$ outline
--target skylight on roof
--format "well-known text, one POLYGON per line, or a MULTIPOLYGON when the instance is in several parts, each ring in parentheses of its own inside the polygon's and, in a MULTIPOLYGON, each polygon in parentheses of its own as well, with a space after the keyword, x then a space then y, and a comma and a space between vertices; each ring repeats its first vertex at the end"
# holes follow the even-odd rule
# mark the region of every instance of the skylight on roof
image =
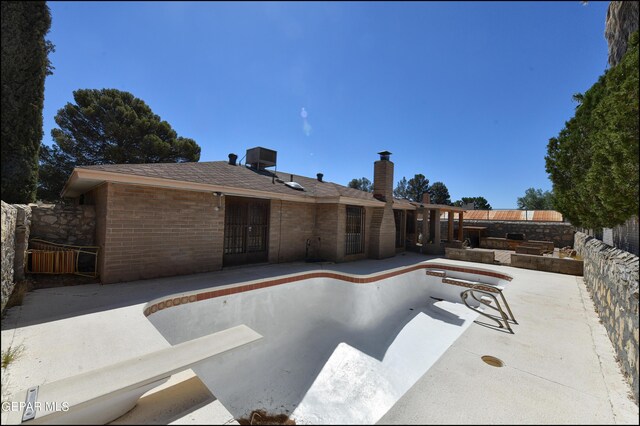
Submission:
POLYGON ((305 190, 303 186, 296 182, 292 182, 285 182, 284 184, 289 187, 296 190, 303 191, 305 190))

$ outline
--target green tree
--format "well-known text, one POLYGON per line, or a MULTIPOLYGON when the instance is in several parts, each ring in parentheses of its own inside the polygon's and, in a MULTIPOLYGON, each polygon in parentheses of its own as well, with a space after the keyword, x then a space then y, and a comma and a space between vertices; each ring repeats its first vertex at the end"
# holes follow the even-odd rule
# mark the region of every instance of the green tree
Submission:
POLYGON ((477 197, 462 197, 461 199, 454 202, 453 205, 458 207, 462 207, 468 204, 473 204, 473 210, 492 210, 492 207, 484 197, 479 196, 477 197))
POLYGON ((26 203, 35 201, 38 176, 38 154, 43 134, 44 85, 46 76, 51 74, 52 67, 47 55, 54 50, 53 44, 45 39, 51 25, 50 10, 44 1, 1 1, 1 86, 1 191, 3 200, 10 203, 26 203))
POLYGON ((362 179, 353 179, 348 183, 348 187, 360 190, 367 192, 373 192, 373 185, 371 181, 367 178, 365 177, 360 178, 362 179))
POLYGON ((393 192, 394 196, 394 197, 402 199, 408 199, 408 183, 406 177, 404 177, 399 181, 398 181, 397 185, 393 192))
POLYGON ((200 159, 200 148, 194 140, 178 136, 168 123, 155 114, 145 102, 135 97, 130 93, 112 89, 95 90, 91 89, 73 91, 75 104, 68 103, 58 111, 55 120, 60 128, 53 129, 51 133, 55 143, 52 148, 42 149, 40 160, 39 198, 45 200, 57 199, 68 177, 75 166, 103 164, 128 164, 182 162, 194 162, 200 159))
POLYGON ((429 181, 424 175, 420 174, 416 174, 413 178, 409 179, 407 186, 407 198, 415 202, 422 202, 423 194, 427 192, 429 187, 429 181))
POLYGON ((519 209, 534 210, 554 210, 553 199, 553 193, 549 191, 543 191, 542 189, 528 188, 525 192, 525 196, 517 198, 517 205, 519 209))
POLYGON ((613 227, 638 214, 639 205, 639 78, 638 57, 639 47, 637 30, 630 38, 627 51, 619 63, 605 72, 594 85, 581 96, 573 97, 580 103, 576 108, 575 116, 568 121, 557 137, 551 138, 547 147, 546 170, 553 184, 554 206, 575 226, 594 228, 613 227))
POLYGON ((429 187, 428 191, 431 199, 431 203, 435 204, 450 205, 452 204, 449 192, 447 186, 442 182, 435 182, 429 187))

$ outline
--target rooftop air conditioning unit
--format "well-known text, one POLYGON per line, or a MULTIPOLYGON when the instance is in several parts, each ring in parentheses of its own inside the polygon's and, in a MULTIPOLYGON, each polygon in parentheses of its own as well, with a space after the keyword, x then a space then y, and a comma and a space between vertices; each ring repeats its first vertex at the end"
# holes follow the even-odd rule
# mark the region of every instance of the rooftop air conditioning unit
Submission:
POLYGON ((246 150, 246 164, 248 164, 253 168, 259 169, 263 169, 267 167, 271 167, 276 165, 277 152, 274 150, 268 149, 261 147, 257 147, 246 150))

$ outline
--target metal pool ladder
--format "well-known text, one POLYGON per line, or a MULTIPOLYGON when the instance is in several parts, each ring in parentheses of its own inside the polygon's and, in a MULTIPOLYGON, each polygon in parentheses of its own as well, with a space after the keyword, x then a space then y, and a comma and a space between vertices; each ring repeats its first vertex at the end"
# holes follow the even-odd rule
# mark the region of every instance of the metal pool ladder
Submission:
POLYGON ((502 291, 505 287, 456 278, 448 277, 444 271, 427 270, 427 275, 438 276, 442 278, 442 283, 464 287, 468 289, 461 292, 460 296, 465 306, 490 319, 496 322, 500 328, 506 328, 510 333, 514 333, 509 323, 518 324, 506 300, 502 291), (470 297, 480 304, 500 313, 499 316, 495 315, 490 315, 477 307, 469 305, 467 299, 470 297), (497 293, 505 306, 506 313, 496 295, 497 293), (495 302, 495 306, 492 306, 491 302, 495 302))

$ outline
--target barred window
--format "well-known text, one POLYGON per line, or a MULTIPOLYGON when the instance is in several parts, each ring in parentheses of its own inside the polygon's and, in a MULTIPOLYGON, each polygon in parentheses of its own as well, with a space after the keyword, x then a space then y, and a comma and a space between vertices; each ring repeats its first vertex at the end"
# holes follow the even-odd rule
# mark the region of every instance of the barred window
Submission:
POLYGON ((394 210, 394 216, 396 232, 395 239, 395 247, 400 248, 404 247, 405 243, 405 215, 403 210, 394 210))

